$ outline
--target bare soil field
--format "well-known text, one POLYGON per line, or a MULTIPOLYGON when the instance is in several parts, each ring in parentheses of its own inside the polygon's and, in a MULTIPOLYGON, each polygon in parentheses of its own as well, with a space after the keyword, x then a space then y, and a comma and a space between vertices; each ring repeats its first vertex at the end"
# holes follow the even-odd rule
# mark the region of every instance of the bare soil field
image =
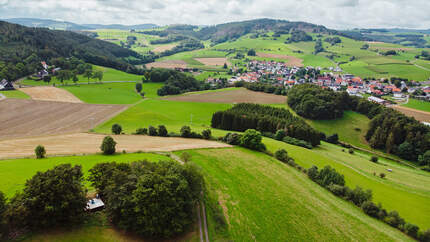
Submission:
POLYGON ((273 58, 287 60, 287 62, 286 64, 291 67, 295 66, 298 67, 303 67, 303 60, 299 58, 292 56, 285 55, 279 54, 275 54, 258 52, 257 55, 257 56, 265 58, 273 58))
POLYGON ((127 108, 127 106, 121 105, 105 105, 93 104, 73 103, 42 101, 23 99, 5 99, 0 102, 0 141, 7 138, 28 137, 33 136, 65 133, 78 132, 84 132, 109 119, 127 108))
POLYGON ((250 103, 269 104, 282 103, 286 103, 286 97, 277 95, 251 91, 244 88, 233 90, 219 91, 215 92, 203 93, 188 94, 179 96, 174 96, 163 99, 168 100, 179 101, 192 102, 198 102, 221 103, 240 103, 245 102, 250 103))
POLYGON ((171 69, 178 68, 185 68, 187 67, 187 63, 185 61, 179 60, 164 60, 166 61, 162 61, 149 63, 145 65, 148 69, 153 67, 156 68, 167 68, 171 69))
POLYGON ((227 65, 231 65, 230 64, 227 59, 228 58, 193 58, 197 61, 200 62, 205 65, 210 66, 223 66, 225 62, 227 65))
POLYGON ((82 101, 72 94, 66 90, 60 88, 45 86, 39 86, 35 87, 21 88, 19 90, 25 93, 35 100, 55 101, 60 102, 81 103, 82 103, 82 101))
POLYGON ((430 122, 430 112, 427 112, 410 108, 402 106, 394 105, 396 106, 390 106, 394 109, 397 110, 402 113, 408 116, 413 117, 419 121, 426 122, 430 122))
MULTIPOLYGON (((55 135, 29 138, 2 140, 0 142, 0 159, 13 158, 30 157, 34 156, 34 150, 37 145, 41 145, 45 146, 48 155, 91 154, 101 152, 99 148, 105 135, 100 134, 74 133, 76 134, 55 135)), ((169 151, 204 148, 214 148, 231 147, 230 145, 213 141, 197 139, 175 138, 134 135, 112 135, 113 139, 117 142, 116 150, 121 153, 124 149, 128 152, 134 152, 141 151, 146 152, 165 151, 169 151)))
POLYGON ((176 46, 176 44, 166 44, 168 45, 164 45, 158 46, 152 50, 152 51, 156 53, 160 53, 167 50, 170 50, 176 46))

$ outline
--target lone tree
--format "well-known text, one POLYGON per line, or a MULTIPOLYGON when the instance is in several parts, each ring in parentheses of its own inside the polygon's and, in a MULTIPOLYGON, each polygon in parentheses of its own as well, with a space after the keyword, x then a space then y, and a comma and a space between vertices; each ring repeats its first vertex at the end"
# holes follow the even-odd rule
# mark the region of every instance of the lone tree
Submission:
POLYGON ((248 56, 256 56, 256 53, 254 49, 250 49, 247 53, 248 56))
POLYGON ((262 151, 266 150, 266 148, 264 144, 262 142, 262 138, 261 133, 253 129, 250 129, 246 130, 240 139, 240 145, 247 148, 255 150, 262 151))
POLYGON ((46 152, 45 147, 41 145, 39 145, 35 148, 35 152, 37 159, 40 159, 45 158, 46 152))
POLYGON ((140 93, 142 90, 142 84, 140 83, 136 83, 135 88, 138 93, 140 93))
POLYGON ((165 126, 163 125, 159 125, 158 128, 158 135, 163 137, 167 137, 168 136, 168 132, 165 126))
POLYGON ((100 83, 103 78, 103 72, 101 71, 96 71, 95 73, 94 71, 93 78, 100 80, 99 81, 100 83))
POLYGON ((224 63, 223 68, 226 69, 228 68, 227 63, 224 63))
POLYGON ((93 73, 91 69, 86 69, 84 73, 83 72, 83 77, 87 78, 88 79, 88 83, 90 82, 90 78, 94 77, 93 76, 93 73))
POLYGON ((117 134, 115 135, 121 134, 122 130, 122 127, 118 124, 113 124, 111 129, 113 134, 117 134))
POLYGON ((102 144, 100 148, 103 152, 103 154, 107 155, 111 155, 115 153, 116 149, 116 144, 117 144, 112 137, 108 136, 106 136, 103 140, 102 144))

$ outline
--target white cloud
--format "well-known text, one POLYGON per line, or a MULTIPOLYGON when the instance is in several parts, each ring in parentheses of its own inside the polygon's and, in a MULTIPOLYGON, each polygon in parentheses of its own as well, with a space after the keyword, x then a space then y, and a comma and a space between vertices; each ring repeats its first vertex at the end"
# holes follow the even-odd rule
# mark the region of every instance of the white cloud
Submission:
POLYGON ((430 28, 430 1, 426 0, 305 0, 298 1, 294 0, 201 0, 160 0, 156 1, 148 0, 60 0, 0 0, 0 18, 28 17, 58 19, 79 23, 100 23, 109 24, 114 23, 129 24, 154 23, 162 25, 177 23, 185 23, 199 25, 208 25, 234 21, 258 18, 267 18, 284 19, 294 21, 304 21, 324 25, 330 28, 342 28, 365 27, 371 28, 384 27, 430 28))

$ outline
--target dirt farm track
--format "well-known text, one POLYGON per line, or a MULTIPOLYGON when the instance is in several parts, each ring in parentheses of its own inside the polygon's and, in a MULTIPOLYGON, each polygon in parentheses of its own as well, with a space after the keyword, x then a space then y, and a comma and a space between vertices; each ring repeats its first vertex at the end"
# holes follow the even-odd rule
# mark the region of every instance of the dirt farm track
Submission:
POLYGON ((94 127, 98 124, 111 118, 115 115, 124 110, 128 106, 120 105, 103 105, 76 103, 57 102, 19 99, 6 99, 0 101, 0 140, 12 138, 55 134, 77 132, 85 132, 94 127))

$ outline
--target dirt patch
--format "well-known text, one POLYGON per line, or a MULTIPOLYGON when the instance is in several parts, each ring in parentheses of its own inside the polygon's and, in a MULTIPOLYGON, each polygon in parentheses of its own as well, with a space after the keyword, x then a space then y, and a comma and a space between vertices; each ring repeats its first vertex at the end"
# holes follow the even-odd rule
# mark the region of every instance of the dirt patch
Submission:
POLYGON ((413 117, 419 121, 426 122, 430 122, 430 112, 427 112, 410 108, 396 105, 391 107, 396 110, 408 116, 413 117))
POLYGON ((287 65, 293 67, 293 66, 298 67, 303 67, 303 60, 299 58, 292 56, 285 55, 279 54, 275 54, 258 52, 257 55, 257 56, 265 58, 273 58, 287 60, 287 65))
POLYGON ((154 68, 166 68, 170 69, 179 68, 185 68, 187 67, 187 63, 185 61, 179 60, 164 60, 166 61, 162 61, 149 63, 145 65, 147 69, 154 68))
POLYGON ((166 51, 166 50, 170 50, 176 46, 176 44, 168 44, 166 45, 158 46, 152 50, 152 51, 156 53, 160 53, 166 51))
POLYGON ((205 65, 210 66, 223 66, 225 62, 226 63, 230 66, 230 64, 227 59, 228 58, 193 58, 197 61, 200 62, 205 65))
POLYGON ((108 105, 56 102, 19 99, 5 99, 0 102, 0 140, 8 138, 27 137, 45 135, 87 131, 100 123, 109 119, 128 107, 124 105, 108 105))
POLYGON ((36 87, 20 88, 19 90, 25 93, 35 100, 39 100, 52 101, 63 102, 78 103, 82 103, 82 101, 72 94, 66 90, 59 88, 54 87, 40 86, 41 87, 36 87))
MULTIPOLYGON (((99 134, 75 133, 76 134, 55 135, 29 138, 4 140, 0 141, 0 159, 25 157, 34 156, 34 149, 38 144, 45 146, 48 155, 92 154, 100 151, 100 145, 103 139, 106 135, 99 134)), ((133 152, 142 151, 146 152, 163 151, 170 151, 190 149, 232 147, 229 145, 213 141, 197 139, 175 138, 156 137, 152 136, 130 135, 112 135, 113 139, 117 142, 116 148, 118 152, 125 150, 128 152, 133 152)))
POLYGON ((260 92, 256 92, 241 88, 242 89, 221 91, 205 93, 197 93, 189 94, 178 96, 173 96, 163 99, 167 100, 180 101, 193 102, 216 103, 244 103, 242 102, 250 103, 269 104, 282 103, 286 103, 286 97, 284 96, 277 95, 260 92))

